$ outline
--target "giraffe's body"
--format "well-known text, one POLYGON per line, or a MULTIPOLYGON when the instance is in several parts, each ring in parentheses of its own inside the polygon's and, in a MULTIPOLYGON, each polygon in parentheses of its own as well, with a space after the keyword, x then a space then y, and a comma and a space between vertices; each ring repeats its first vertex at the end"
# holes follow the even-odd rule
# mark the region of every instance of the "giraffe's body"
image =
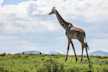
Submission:
POLYGON ((81 62, 83 57, 83 51, 85 47, 88 59, 89 60, 87 49, 88 47, 86 40, 85 42, 86 35, 84 30, 80 28, 76 27, 72 24, 68 22, 63 19, 55 8, 54 6, 52 10, 49 14, 49 15, 54 14, 55 14, 61 26, 64 28, 66 36, 68 40, 67 52, 65 61, 66 61, 68 57, 68 53, 70 45, 71 44, 73 48, 76 59, 77 62, 77 58, 75 50, 72 39, 76 39, 81 43, 82 49, 82 53, 81 62))
POLYGON ((74 39, 78 39, 79 41, 81 36, 84 37, 85 37, 85 33, 84 30, 81 29, 76 27, 71 27, 68 31, 67 29, 66 35, 69 35, 69 38, 74 39))

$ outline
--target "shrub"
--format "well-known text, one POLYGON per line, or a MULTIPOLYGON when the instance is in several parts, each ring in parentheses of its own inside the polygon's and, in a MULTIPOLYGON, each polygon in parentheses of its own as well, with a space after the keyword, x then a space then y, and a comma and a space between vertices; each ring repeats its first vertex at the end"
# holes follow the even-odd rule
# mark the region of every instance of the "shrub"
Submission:
POLYGON ((76 66, 72 67, 69 66, 69 68, 68 66, 65 70, 65 72, 81 72, 81 70, 77 67, 76 66))
POLYGON ((38 66, 37 71, 38 72, 64 72, 64 65, 57 62, 51 59, 47 60, 43 63, 38 66))
POLYGON ((2 67, 0 67, 0 72, 10 72, 2 67))
POLYGON ((1 55, 0 53, 0 56, 6 56, 6 53, 2 53, 1 55))
POLYGON ((108 68, 107 67, 103 67, 103 72, 108 72, 108 68))

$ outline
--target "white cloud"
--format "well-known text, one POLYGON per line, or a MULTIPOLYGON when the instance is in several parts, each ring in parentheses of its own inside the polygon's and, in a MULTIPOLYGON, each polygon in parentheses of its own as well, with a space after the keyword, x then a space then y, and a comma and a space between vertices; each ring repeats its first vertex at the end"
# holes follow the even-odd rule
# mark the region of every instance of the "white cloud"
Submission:
POLYGON ((61 0, 43 0, 45 1, 41 0, 26 0, 28 1, 24 1, 20 3, 17 5, 5 5, 1 10, 2 13, 9 12, 13 12, 18 14, 21 13, 19 14, 23 13, 21 14, 27 14, 28 10, 28 8, 32 9, 32 13, 35 14, 46 14, 50 11, 53 6, 56 6, 59 11, 66 15, 72 15, 79 16, 83 16, 87 18, 90 18, 96 16, 104 16, 108 15, 108 8, 107 10, 108 6, 108 1, 106 0, 102 1, 104 0, 97 0, 99 1, 95 0, 80 0, 82 1, 78 0, 65 0, 67 1, 61 0))
POLYGON ((107 0, 102 1, 104 0, 97 0, 99 1, 95 0, 80 0, 82 1, 78 0, 65 0, 67 1, 61 0, 43 0, 45 1, 41 0, 27 0, 29 1, 24 1, 22 2, 17 5, 5 5, 1 10, 2 13, 9 12, 13 12, 19 14, 20 12, 20 14, 22 13, 27 14, 28 10, 27 12, 28 8, 32 9, 32 13, 35 14, 45 14, 49 12, 53 6, 56 6, 58 10, 59 9, 64 15, 65 12, 65 15, 72 15, 79 16, 83 16, 87 18, 90 18, 94 16, 104 16, 108 15, 108 8, 107 10, 108 6, 107 4, 108 2, 107 0))
MULTIPOLYGON (((44 14, 43 11, 44 13, 43 8, 44 9, 43 5, 44 7, 44 1, 41 6, 37 3, 40 3, 34 0, 30 0, 22 2, 17 5, 5 5, 1 8, 0 9, 0 26, 1 24, 0 31, 3 32, 12 32, 10 33, 15 32, 30 32, 38 30, 46 30, 53 31, 59 28, 55 25, 57 24, 53 24, 56 22, 52 21, 52 22, 48 20, 43 21, 41 18, 43 17, 45 16, 43 15, 39 15, 41 14, 39 13, 44 14), (31 17, 35 15, 37 15, 36 18, 35 20, 35 18, 31 17), (38 17, 39 17, 40 17, 40 18, 41 19, 37 19, 38 17), (30 18, 29 16, 30 14, 30 18), (43 16, 41 17, 40 16, 43 16)), ((45 13, 48 14, 46 11, 45 13)), ((47 19, 47 16, 46 17, 47 19)))
MULTIPOLYGON (((21 40, 21 38, 17 39, 18 38, 12 38, 13 36, 6 38, 5 36, 4 39, 1 39, 2 43, 0 44, 0 48, 9 48, 7 47, 16 48, 32 48, 32 43, 29 42, 25 40, 21 40), (11 40, 11 41, 10 42, 10 40, 11 40)), ((3 38, 3 37, 2 36, 2 38, 3 38)))
MULTIPOLYGON (((54 21, 49 21, 47 18, 44 22, 42 18, 41 20, 41 16, 40 19, 36 19, 40 16, 36 16, 36 18, 28 17, 21 17, 14 14, 8 14, 10 15, 5 15, 1 16, 0 21, 0 32, 9 33, 24 32, 28 32, 43 31, 56 31, 61 28, 59 27, 61 26, 57 26, 60 24, 58 24, 54 21)), ((43 15, 42 17, 44 17, 43 15)))
POLYGON ((82 1, 78 0, 66 0, 65 4, 64 2, 64 7, 63 5, 64 11, 63 9, 61 10, 65 12, 65 14, 69 15, 82 16, 86 18, 86 19, 90 19, 96 16, 106 16, 107 15, 108 17, 108 12, 107 14, 108 10, 108 3, 107 5, 108 1, 106 0, 102 1, 104 0, 97 0, 99 1, 95 0, 80 0, 82 1))
MULTIPOLYGON (((74 16, 77 20, 80 17, 84 17, 85 21, 87 21, 88 25, 83 25, 87 31, 86 32, 93 37, 93 40, 91 44, 93 43, 94 43, 93 48, 97 48, 98 49, 104 46, 105 47, 102 49, 107 49, 107 44, 104 45, 104 44, 101 45, 101 43, 105 43, 103 42, 107 43, 108 31, 107 26, 108 26, 107 22, 108 23, 107 19, 108 13, 108 1, 106 0, 27 0, 22 2, 17 5, 5 5, 1 7, 0 8, 0 33, 15 33, 28 32, 43 31, 47 31, 45 32, 52 31, 56 31, 56 32, 60 30, 61 28, 58 23, 58 22, 55 17, 46 15, 50 12, 50 11, 53 6, 55 6, 63 17, 66 18, 70 19, 71 16, 73 18, 72 20, 74 23, 74 16), (95 39, 96 37, 96 41, 95 39), (99 44, 99 46, 97 45, 99 44), (105 40, 102 40, 103 39, 105 40)), ((2 40, 5 42, 0 45, 2 47, 7 46, 11 48, 12 46, 18 48, 22 48, 22 49, 27 47, 28 48, 33 48, 32 42, 21 40, 23 38, 12 37, 14 36, 7 38, 7 36, 5 37, 0 37, 0 40, 2 40), (16 41, 19 39, 20 39, 18 42, 16 41), (12 41, 7 41, 9 40, 14 40, 12 41)), ((65 47, 66 46, 62 46, 63 40, 61 40, 62 42, 60 42, 62 47, 60 47, 61 48, 65 47)), ((76 23, 80 23, 82 22, 78 22, 76 23)), ((59 44, 58 46, 57 44, 58 48, 59 48, 59 44)), ((36 37, 32 38, 35 39, 35 38, 36 37)), ((91 46, 93 45, 89 45, 91 46)), ((41 48, 40 46, 39 48, 41 48)), ((2 1, 1 2, 2 4, 2 1)), ((49 44, 48 45, 49 47, 49 44)))
MULTIPOLYGON (((27 0, 22 2, 17 5, 5 5, 1 8, 0 9, 0 15, 1 17, 0 22, 1 24, 0 31, 3 31, 3 29, 6 33, 6 31, 15 32, 22 32, 33 31, 40 28, 40 30, 42 29, 46 29, 52 31, 60 29, 59 25, 57 29, 57 27, 58 23, 57 25, 57 21, 55 18, 56 21, 52 20, 47 16, 48 12, 50 12, 51 8, 54 6, 56 6, 59 11, 64 18, 66 17, 70 18, 71 16, 75 16, 76 18, 76 16, 80 17, 81 16, 85 18, 89 23, 94 25, 94 24, 98 24, 98 18, 98 17, 102 17, 107 16, 108 12, 106 8, 108 7, 107 3, 108 1, 106 0, 102 1, 104 0, 89 0, 91 1, 87 0, 65 0, 67 1, 61 0, 43 0, 45 1, 41 0, 27 0), (42 18, 45 17, 46 19, 47 20, 41 19, 42 18), (36 17, 36 19, 33 19, 33 17, 36 17), (96 18, 96 21, 93 23, 93 22, 96 18), (40 15, 41 17, 40 19, 40 15)), ((96 25, 92 27, 95 29, 94 27, 97 27, 98 25, 96 25)), ((106 26, 105 23, 104 25, 106 26)), ((100 23, 99 26, 100 25, 101 25, 100 23)))
POLYGON ((19 15, 23 15, 27 14, 26 5, 26 4, 22 6, 20 4, 18 5, 4 5, 4 6, 0 8, 0 15, 7 14, 12 14, 13 13, 19 15))

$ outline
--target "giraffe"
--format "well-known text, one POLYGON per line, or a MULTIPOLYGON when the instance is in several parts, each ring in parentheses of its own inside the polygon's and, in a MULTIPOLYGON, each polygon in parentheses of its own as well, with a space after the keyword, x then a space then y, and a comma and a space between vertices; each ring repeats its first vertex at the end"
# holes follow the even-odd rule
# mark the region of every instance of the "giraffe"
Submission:
POLYGON ((84 30, 80 28, 76 27, 72 24, 71 23, 64 20, 59 13, 55 7, 53 7, 51 13, 50 11, 49 15, 55 14, 60 24, 64 29, 65 30, 65 34, 68 40, 67 50, 66 54, 65 61, 66 62, 68 58, 68 53, 70 45, 70 43, 73 49, 76 60, 77 63, 77 58, 74 45, 72 39, 75 39, 79 41, 81 45, 82 49, 81 58, 81 63, 83 59, 83 53, 84 47, 86 52, 86 53, 89 64, 90 64, 90 61, 88 53, 88 45, 86 41, 86 35, 84 30))

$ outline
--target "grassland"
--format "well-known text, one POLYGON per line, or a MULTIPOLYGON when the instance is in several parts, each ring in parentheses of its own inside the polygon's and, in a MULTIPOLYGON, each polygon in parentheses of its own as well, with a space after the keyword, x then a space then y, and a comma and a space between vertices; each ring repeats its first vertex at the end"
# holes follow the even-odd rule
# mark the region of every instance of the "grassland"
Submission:
MULTIPOLYGON (((82 65, 80 62, 80 57, 79 55, 79 60, 76 64, 75 58, 72 56, 70 56, 67 62, 64 62, 64 56, 62 55, 51 56, 47 55, 4 55, 0 56, 0 72, 89 72, 88 62, 85 56, 82 65)), ((92 57, 94 56, 90 57, 92 64, 92 72, 108 72, 108 57, 92 57)))

